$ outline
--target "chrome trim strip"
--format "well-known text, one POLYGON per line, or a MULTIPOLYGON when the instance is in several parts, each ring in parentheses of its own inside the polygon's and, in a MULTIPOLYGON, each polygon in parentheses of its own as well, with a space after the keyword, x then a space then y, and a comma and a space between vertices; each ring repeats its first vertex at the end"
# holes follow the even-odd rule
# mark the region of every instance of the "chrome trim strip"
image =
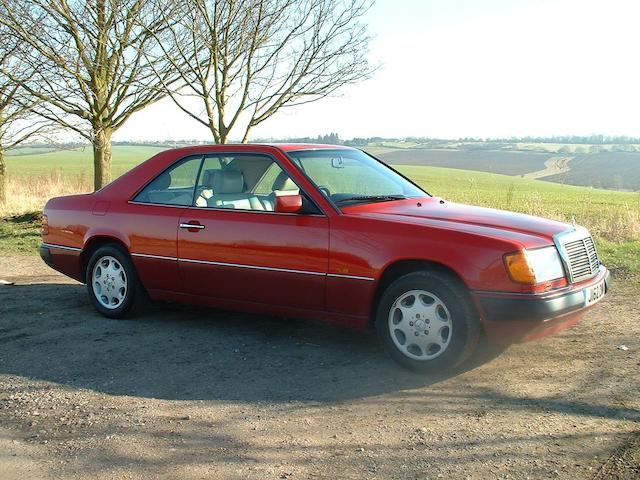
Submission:
POLYGON ((137 253, 131 253, 131 256, 136 257, 147 258, 164 260, 177 261, 177 257, 162 256, 149 254, 137 253))
POLYGON ((149 206, 160 207, 179 208, 182 209, 188 208, 188 206, 180 205, 163 204, 157 203, 143 202, 131 200, 126 201, 128 204, 139 205, 149 206))
POLYGON ((337 278, 341 278, 359 280, 370 281, 374 281, 375 279, 371 277, 367 277, 351 275, 335 274, 329 273, 328 272, 327 277, 337 278))
POLYGON ((238 263, 214 262, 206 260, 196 260, 192 258, 185 258, 167 257, 160 255, 152 255, 148 253, 132 253, 131 257, 152 258, 160 260, 168 260, 189 263, 195 263, 203 265, 213 265, 221 267, 225 267, 244 268, 256 270, 265 270, 273 272, 295 273, 299 273, 303 275, 309 275, 322 276, 336 278, 347 278, 353 280, 364 280, 370 282, 374 281, 376 278, 368 277, 361 277, 357 275, 343 275, 336 273, 313 272, 306 270, 295 270, 288 268, 264 267, 257 265, 245 265, 238 263))
POLYGON ((280 268, 239 264, 191 259, 179 259, 175 257, 163 256, 139 253, 131 253, 132 256, 137 257, 164 260, 177 261, 181 262, 219 266, 272 271, 288 273, 293 273, 336 278, 342 278, 367 281, 374 281, 374 278, 361 276, 336 274, 319 272, 280 268))
POLYGON ((78 252, 82 252, 83 248, 72 247, 54 244, 46 243, 42 243, 42 247, 52 248, 71 251, 78 252))
POLYGON ((311 275, 320 276, 326 276, 326 274, 322 272, 317 272, 271 267, 258 266, 239 264, 220 262, 207 261, 191 259, 185 259, 181 258, 177 260, 180 262, 202 264, 231 267, 240 268, 261 270, 282 272, 287 273, 294 273, 311 275))
MULTIPOLYGON (((245 213, 268 214, 272 214, 287 216, 314 217, 322 217, 326 219, 327 215, 323 213, 319 214, 307 213, 292 213, 280 212, 264 210, 242 209, 229 208, 219 207, 208 207, 192 206, 188 206, 183 208, 190 209, 190 212, 207 211, 217 211, 224 212, 245 213)), ((187 214, 185 213, 183 216, 187 214)))
MULTIPOLYGON (((193 205, 186 205, 188 206, 153 203, 152 203, 129 200, 128 204, 149 206, 158 207, 166 207, 173 208, 188 209, 192 212, 205 211, 222 211, 240 213, 250 213, 271 214, 291 216, 314 217, 327 217, 327 215, 323 213, 318 214, 308 213, 290 213, 262 210, 242 209, 238 209, 218 207, 201 207, 193 205)), ((321 211, 320 207, 318 207, 321 211)))

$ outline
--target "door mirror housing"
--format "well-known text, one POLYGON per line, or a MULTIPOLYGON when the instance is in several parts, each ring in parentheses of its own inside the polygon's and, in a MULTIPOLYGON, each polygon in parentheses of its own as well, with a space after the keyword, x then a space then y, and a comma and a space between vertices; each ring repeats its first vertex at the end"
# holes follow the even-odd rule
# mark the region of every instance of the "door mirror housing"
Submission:
POLYGON ((301 194, 295 194, 293 195, 284 195, 275 197, 275 212, 284 213, 298 213, 301 211, 303 202, 301 194))

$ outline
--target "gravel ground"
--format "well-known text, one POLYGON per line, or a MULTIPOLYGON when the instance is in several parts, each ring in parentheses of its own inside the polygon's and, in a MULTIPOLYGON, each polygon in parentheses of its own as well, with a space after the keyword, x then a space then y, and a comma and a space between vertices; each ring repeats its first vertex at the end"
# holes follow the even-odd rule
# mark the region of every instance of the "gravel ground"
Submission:
MULTIPOLYGON (((134 320, 117 321, 100 318, 89 305, 84 287, 52 271, 34 257, 0 257, 0 277, 16 285, 0 285, 0 479, 34 478, 91 479, 161 478, 300 479, 560 478, 577 479, 601 478, 614 453, 640 430, 640 312, 638 286, 615 282, 613 292, 574 329, 541 341, 513 346, 502 352, 485 347, 464 370, 441 376, 415 375, 393 365, 369 335, 315 323, 163 305, 134 320)), ((623 465, 620 476, 632 472, 623 465)))

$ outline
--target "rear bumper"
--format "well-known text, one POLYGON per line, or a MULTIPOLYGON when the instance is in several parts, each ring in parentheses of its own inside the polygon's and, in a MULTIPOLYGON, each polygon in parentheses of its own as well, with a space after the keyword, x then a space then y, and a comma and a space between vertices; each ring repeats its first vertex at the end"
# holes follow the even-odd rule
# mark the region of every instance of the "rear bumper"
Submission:
POLYGON ((601 271, 597 276, 590 280, 557 292, 548 292, 541 294, 514 294, 499 292, 474 292, 475 301, 482 314, 483 321, 489 340, 501 343, 505 342, 524 341, 545 336, 570 327, 578 323, 591 306, 585 306, 585 289, 604 280, 606 293, 610 288, 610 273, 605 267, 601 267, 601 271))
POLYGON ((44 243, 40 247, 39 251, 42 259, 48 266, 78 281, 83 282, 84 280, 82 273, 82 262, 81 260, 82 248, 44 243))
POLYGON ((39 252, 42 259, 47 265, 53 268, 55 268, 54 263, 53 256, 49 247, 44 245, 40 245, 39 252))

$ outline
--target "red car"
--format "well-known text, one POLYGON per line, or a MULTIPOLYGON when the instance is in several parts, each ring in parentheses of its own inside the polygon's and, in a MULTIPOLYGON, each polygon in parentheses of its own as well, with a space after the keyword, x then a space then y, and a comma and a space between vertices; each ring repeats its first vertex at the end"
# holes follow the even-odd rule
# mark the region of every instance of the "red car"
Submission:
POLYGON ((472 353, 482 332, 493 342, 516 342, 540 337, 574 325, 608 290, 609 271, 600 263, 591 235, 583 228, 522 214, 452 203, 431 195, 399 173, 362 151, 344 147, 320 145, 220 145, 183 148, 161 152, 95 193, 50 199, 44 210, 42 257, 51 267, 86 284, 91 302, 102 315, 112 318, 125 317, 142 298, 177 301, 266 314, 322 319, 361 328, 374 327, 392 357, 407 367, 422 371, 433 371, 457 365, 472 353))

